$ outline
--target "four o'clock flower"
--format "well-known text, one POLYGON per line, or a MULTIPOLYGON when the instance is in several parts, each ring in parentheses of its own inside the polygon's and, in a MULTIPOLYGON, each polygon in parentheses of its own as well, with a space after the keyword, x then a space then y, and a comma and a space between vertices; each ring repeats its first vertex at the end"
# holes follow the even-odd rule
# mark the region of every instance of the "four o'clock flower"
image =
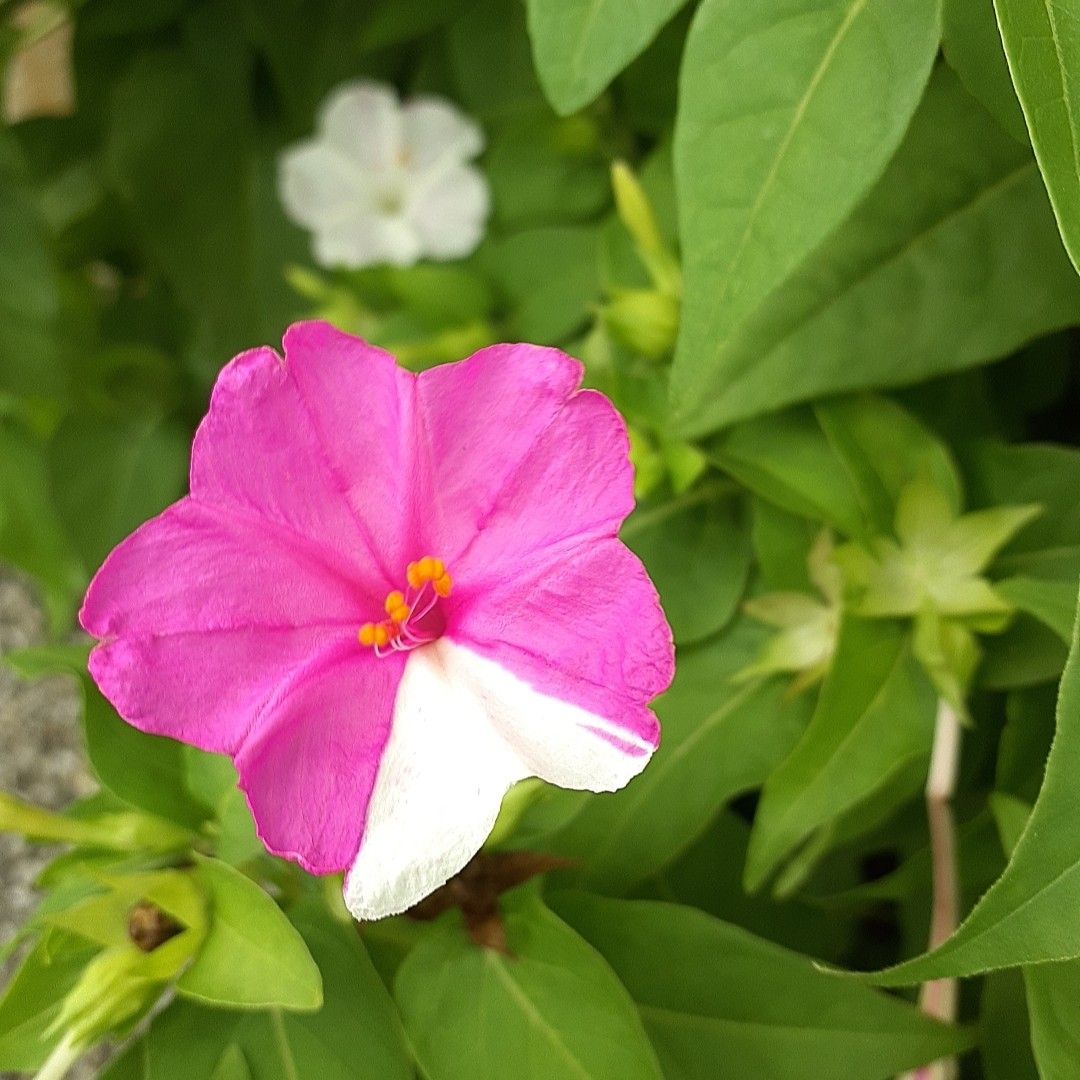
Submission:
POLYGON ((138 728, 232 756, 265 846, 319 874, 346 870, 345 901, 358 918, 377 918, 413 905, 463 867, 488 836, 508 787, 533 774, 559 786, 597 791, 619 789, 644 767, 658 742, 658 724, 648 705, 673 677, 673 642, 651 582, 616 533, 633 504, 626 426, 602 394, 580 390, 581 365, 553 348, 495 345, 460 362, 413 375, 386 353, 320 323, 304 323, 286 332, 283 359, 266 347, 237 356, 221 373, 192 450, 190 495, 138 530, 111 554, 89 588, 80 621, 100 642, 90 658, 91 674, 122 716, 138 728))
POLYGON ((279 189, 288 215, 313 233, 314 259, 322 266, 356 268, 385 263, 401 266, 413 265, 419 258, 454 259, 471 253, 481 240, 491 201, 486 180, 472 162, 485 144, 478 124, 462 115, 451 102, 434 96, 418 97, 401 104, 393 88, 367 82, 354 82, 334 91, 320 109, 317 136, 286 150, 279 162, 279 189))

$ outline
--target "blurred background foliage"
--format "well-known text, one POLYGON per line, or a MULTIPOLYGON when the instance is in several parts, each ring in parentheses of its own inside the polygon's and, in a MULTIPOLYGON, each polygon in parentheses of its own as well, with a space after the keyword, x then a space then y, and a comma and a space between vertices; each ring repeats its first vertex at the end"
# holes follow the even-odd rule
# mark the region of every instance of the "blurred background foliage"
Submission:
POLYGON ((30 948, 0 1001, 0 1069, 53 1068, 103 1039, 130 1045, 105 1074, 112 1080, 377 1077, 696 1078, 873 1080, 959 1053, 966 1078, 1072 1080, 1080 1075, 1080 839, 1074 792, 1080 769, 1080 671, 1067 666, 1080 568, 1077 372, 1080 118, 1067 93, 1080 79, 1080 1, 1023 0, 706 0, 55 0, 0 4, 7 123, 0 132, 0 558, 33 579, 50 616, 54 643, 7 657, 26 679, 67 671, 82 684, 87 752, 102 792, 55 816, 3 796, 0 827, 67 848, 41 875, 42 905, 15 942, 30 948), (341 912, 334 882, 318 882, 261 851, 229 763, 127 728, 89 682, 73 616, 89 577, 118 540, 185 492, 189 442, 222 364, 303 317, 324 317, 422 369, 504 339, 558 345, 585 361, 588 383, 609 393, 630 422, 640 504, 623 532, 657 581, 678 642, 678 680, 660 703, 664 744, 644 776, 612 797, 531 787, 507 805, 476 900, 499 905, 505 951, 484 945, 461 912, 355 927, 341 912), (357 76, 449 98, 482 124, 493 211, 484 243, 464 261, 356 271, 315 268, 306 235, 286 219, 276 192, 277 154, 311 132, 326 93, 357 76), (813 965, 881 968, 924 951, 930 912, 931 854, 922 795, 940 700, 966 719, 956 811, 962 914, 994 886, 950 946, 893 977, 895 984, 964 975, 958 1025, 936 1024, 899 997, 813 965))

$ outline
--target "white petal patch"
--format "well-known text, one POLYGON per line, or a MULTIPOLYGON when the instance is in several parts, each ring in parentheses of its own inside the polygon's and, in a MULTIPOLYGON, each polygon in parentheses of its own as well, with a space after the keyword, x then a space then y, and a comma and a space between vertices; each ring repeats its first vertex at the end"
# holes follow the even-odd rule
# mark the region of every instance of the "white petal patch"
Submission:
POLYGON ((345 882, 345 903, 356 918, 370 920, 402 912, 424 898, 464 867, 489 836, 507 789, 532 774, 561 786, 599 791, 618 789, 644 768, 654 748, 596 715, 538 692, 499 665, 446 638, 411 652, 398 693, 391 731, 368 808, 363 842, 345 882))

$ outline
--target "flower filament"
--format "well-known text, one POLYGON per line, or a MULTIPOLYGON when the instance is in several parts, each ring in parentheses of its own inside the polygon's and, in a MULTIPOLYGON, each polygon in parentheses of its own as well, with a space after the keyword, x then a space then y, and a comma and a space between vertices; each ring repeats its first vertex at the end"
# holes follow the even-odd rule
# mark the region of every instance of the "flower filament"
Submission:
POLYGON ((426 556, 409 564, 406 570, 407 591, 395 590, 387 595, 384 605, 386 618, 378 622, 365 623, 359 630, 358 639, 361 646, 373 648, 377 657, 382 657, 392 652, 406 651, 431 642, 440 636, 445 626, 445 621, 438 602, 449 597, 454 583, 442 560, 426 556))

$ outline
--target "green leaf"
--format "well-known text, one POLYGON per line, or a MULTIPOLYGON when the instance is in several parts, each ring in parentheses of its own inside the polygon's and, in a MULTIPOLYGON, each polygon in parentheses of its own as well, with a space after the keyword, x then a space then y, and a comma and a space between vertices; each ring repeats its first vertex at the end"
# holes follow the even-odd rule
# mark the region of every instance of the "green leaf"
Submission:
POLYGON ((946 59, 968 90, 1010 134, 1023 143, 1027 143, 1028 136, 1023 113, 1013 85, 998 29, 993 0, 943 0, 943 51, 946 59))
POLYGON ((876 180, 899 143, 923 91, 939 43, 939 0, 832 0, 809 9, 790 0, 704 0, 695 17, 684 54, 675 147, 685 278, 683 321, 673 372, 673 397, 678 418, 689 426, 703 414, 702 396, 726 381, 725 349, 735 330, 845 217, 876 180))
POLYGON ((1075 603, 1073 583, 1065 581, 1049 581, 1019 576, 995 583, 995 590, 1020 609, 1027 612, 1052 629, 1066 643, 1070 642, 1075 603))
POLYGON ((485 254, 485 264, 507 295, 511 309, 509 321, 512 338, 548 344, 564 342, 588 321, 591 304, 599 292, 597 261, 597 234, 595 228, 541 228, 519 233, 492 246, 485 254))
MULTIPOLYGON (((663 741, 648 769, 624 790, 598 798, 585 799, 575 816, 544 843, 547 848, 582 862, 581 876, 588 884, 611 891, 624 891, 673 860, 706 829, 718 810, 730 799, 762 783, 795 744, 804 727, 811 705, 808 697, 790 698, 781 679, 733 686, 732 675, 750 662, 762 644, 762 633, 742 621, 722 637, 681 652, 675 683, 656 706, 663 728, 663 741)), ((555 804, 574 802, 572 795, 555 804)))
POLYGON ((181 47, 158 51, 140 50, 114 84, 106 156, 109 171, 144 245, 188 312, 206 325, 208 338, 203 347, 214 353, 214 371, 226 355, 252 344, 257 323, 253 281, 255 270, 253 223, 255 174, 248 86, 249 62, 234 18, 203 10, 186 19, 181 47))
POLYGON ((1045 780, 1030 819, 1002 876, 979 902, 951 938, 934 951, 872 976, 880 985, 902 985, 943 977, 965 976, 1006 967, 1080 957, 1080 836, 1074 823, 1075 778, 1080 769, 1080 627, 1078 623, 1058 698, 1056 735, 1047 765, 1045 780))
POLYGON ((634 998, 669 1080, 715 1080, 720 1062, 725 1076, 780 1080, 811 1076, 839 1080, 884 1080, 903 1070, 957 1052, 970 1043, 964 1033, 930 1021, 907 1004, 817 970, 809 960, 692 909, 662 903, 606 900, 577 895, 560 898, 559 910, 605 957, 634 998))
POLYGON ((325 989, 323 1005, 316 1013, 282 1012, 276 1008, 268 1017, 252 1016, 242 1024, 236 1035, 256 1080, 279 1080, 289 1076, 301 1080, 351 1080, 360 1075, 386 1080, 411 1080, 413 1073, 399 1017, 351 922, 347 925, 333 921, 320 906, 306 905, 291 916, 318 966, 325 989))
POLYGON ((46 1037, 45 1033, 59 1013, 64 998, 75 985, 83 969, 97 949, 81 939, 56 932, 49 932, 42 937, 24 960, 0 996, 0 1068, 30 1071, 38 1069, 44 1062, 61 1033, 46 1037))
POLYGON ((995 0, 998 23, 1014 85, 1021 104, 1035 152, 1066 249, 1075 265, 1080 269, 1080 100, 1076 100, 1080 75, 1080 37, 1076 32, 1080 11, 1079 0, 995 0))
POLYGON ((49 448, 49 472, 57 510, 86 567, 92 570, 99 566, 111 549, 133 530, 182 495, 186 489, 189 440, 186 432, 177 425, 135 416, 96 415, 85 409, 70 415, 58 429, 49 448))
POLYGON ((355 1080, 358 1075, 383 1080, 411 1080, 413 1075, 398 1017, 353 928, 333 922, 324 912, 305 905, 293 918, 317 963, 326 987, 325 1003, 317 1013, 283 1012, 276 1007, 268 1012, 242 1013, 201 1007, 181 997, 155 1019, 149 1030, 105 1076, 105 1080, 221 1080, 215 1074, 224 1059, 241 1054, 252 1080, 355 1080))
POLYGON ((0 418, 0 558, 34 576, 42 588, 52 622, 57 629, 66 628, 71 619, 75 600, 84 583, 84 576, 70 548, 52 501, 49 489, 43 450, 24 431, 0 418))
POLYGON ((741 509, 731 493, 706 484, 682 496, 639 508, 623 526, 621 537, 642 560, 658 590, 677 643, 683 646, 716 633, 731 619, 744 590, 750 565, 750 547, 741 509))
POLYGON ((530 1080, 623 1080, 662 1080, 659 1065, 625 989, 596 952, 530 893, 519 893, 503 905, 509 954, 473 945, 456 918, 442 919, 407 957, 396 975, 394 991, 409 1038, 423 1073, 430 1080, 500 1080, 520 1073, 525 1062, 530 1080))
POLYGON ((788 512, 831 525, 845 535, 861 536, 867 532, 866 507, 850 471, 832 449, 810 409, 796 409, 775 416, 748 421, 709 441, 704 447, 707 458, 756 494, 788 512))
POLYGON ((0 324, 5 328, 0 340, 0 389, 19 394, 62 393, 65 379, 59 360, 56 336, 60 310, 59 283, 46 242, 43 223, 25 187, 19 160, 9 136, 5 133, 0 142, 0 324))
POLYGON ((929 476, 955 509, 960 505, 960 481, 947 448, 906 410, 890 400, 868 394, 836 399, 741 423, 708 441, 705 451, 708 458, 758 495, 789 512, 829 524, 845 535, 860 537, 891 531, 895 506, 906 483, 918 477, 929 476))
POLYGON ((872 796, 889 778, 920 758, 929 757, 935 712, 935 694, 912 656, 909 639, 899 624, 848 618, 843 624, 832 668, 823 686, 813 718, 797 746, 767 780, 757 812, 745 874, 747 889, 757 890, 771 873, 817 830, 872 796))
POLYGON ((218 860, 199 858, 196 875, 210 897, 210 922, 205 942, 191 967, 178 979, 177 990, 190 998, 224 1007, 245 1008, 277 1007, 300 1010, 316 1010, 322 1003, 322 987, 319 972, 303 940, 274 901, 250 879, 218 860))
POLYGON ((862 204, 730 340, 711 344, 684 333, 685 359, 672 373, 673 408, 683 437, 704 433, 785 405, 850 389, 905 385, 997 359, 1039 335, 1075 323, 1080 316, 1080 282, 1063 249, 1031 154, 995 124, 946 68, 939 68, 896 156, 862 204))
POLYGON ((1042 514, 1028 524, 1003 552, 995 565, 1001 574, 1074 582, 1080 575, 1080 504, 1074 496, 1080 484, 1080 452, 1073 448, 1043 444, 1012 445, 986 440, 967 448, 964 454, 964 466, 973 506, 988 506, 1026 503, 1042 506, 1042 514))
POLYGON ((987 1080, 1040 1080, 1033 1057, 1023 979, 1019 971, 1002 971, 993 973, 985 981, 981 999, 980 1018, 980 1056, 987 1080))
POLYGON ((546 94, 557 111, 566 115, 590 103, 624 67, 645 49, 662 27, 686 0, 527 0, 528 22, 537 70, 546 94))
POLYGON ((1031 1029, 1031 1040, 1041 1080, 1070 1080, 1075 1075, 1080 1055, 1080 962, 1042 964, 1022 969, 1026 988, 1031 1029))
POLYGON ((85 703, 83 723, 89 760, 101 783, 122 801, 190 829, 197 829, 210 814, 192 795, 186 785, 184 747, 173 740, 140 732, 120 718, 84 672, 82 679, 85 703))
POLYGON ((214 1070, 211 1080, 252 1080, 252 1075, 242 1052, 239 1047, 231 1043, 226 1049, 214 1070))

